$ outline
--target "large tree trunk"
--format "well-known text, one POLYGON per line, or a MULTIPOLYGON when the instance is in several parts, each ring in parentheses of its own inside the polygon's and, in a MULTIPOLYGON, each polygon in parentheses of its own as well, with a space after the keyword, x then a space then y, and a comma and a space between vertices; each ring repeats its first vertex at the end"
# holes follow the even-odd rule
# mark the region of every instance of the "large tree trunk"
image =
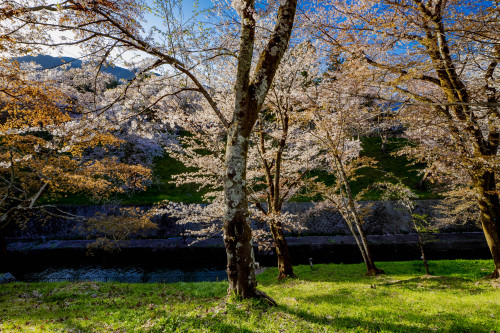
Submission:
POLYGON ((281 222, 278 221, 274 222, 274 221, 270 223, 270 227, 273 237, 277 256, 278 262, 278 272, 279 270, 278 280, 284 279, 288 277, 295 277, 287 244, 286 239, 285 239, 281 222))
POLYGON ((235 294, 244 298, 256 297, 255 263, 252 242, 252 229, 251 231, 246 190, 246 165, 250 131, 255 121, 247 121, 245 124, 235 116, 235 121, 231 124, 228 134, 225 165, 226 165, 224 184, 225 204, 224 231, 224 239, 227 255, 227 271, 229 283, 228 294, 235 294))
POLYGON ((255 35, 254 0, 243 0, 240 4, 239 14, 241 19, 241 32, 238 56, 237 74, 235 86, 235 106, 228 132, 225 161, 224 191, 225 203, 224 226, 224 239, 227 255, 227 269, 229 284, 228 294, 235 294, 244 298, 259 297, 264 297, 272 304, 277 304, 266 295, 256 290, 255 265, 252 243, 252 234, 250 226, 246 188, 246 167, 248 146, 251 132, 282 57, 287 48, 293 25, 297 0, 287 0, 281 4, 278 10, 277 22, 266 47, 260 56, 254 74, 251 79, 250 74, 254 49, 255 35))
POLYGON ((483 231, 495 265, 495 269, 491 276, 494 278, 500 278, 500 208, 499 197, 497 193, 495 181, 495 174, 492 172, 486 172, 479 178, 475 179, 475 186, 478 193, 477 198, 480 211, 480 218, 483 231))
POLYGON ((225 202, 224 225, 224 239, 227 256, 227 271, 229 284, 228 293, 247 298, 252 298, 257 296, 255 273, 255 264, 246 190, 246 172, 247 156, 250 134, 257 118, 258 105, 253 97, 250 87, 250 75, 255 35, 255 22, 251 13, 254 7, 254 0, 245 0, 244 9, 240 12, 242 23, 238 59, 237 76, 235 86, 235 106, 231 122, 228 131, 225 160, 224 181, 224 198, 225 202))

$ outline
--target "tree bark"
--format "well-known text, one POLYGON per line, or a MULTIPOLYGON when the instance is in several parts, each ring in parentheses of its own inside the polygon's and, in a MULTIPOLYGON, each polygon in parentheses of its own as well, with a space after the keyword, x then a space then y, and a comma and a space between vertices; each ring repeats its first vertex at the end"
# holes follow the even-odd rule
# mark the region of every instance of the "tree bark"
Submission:
MULTIPOLYGON (((264 160, 263 164, 266 176, 268 187, 268 214, 281 215, 282 205, 284 197, 281 197, 281 186, 280 182, 281 176, 281 165, 283 153, 285 148, 288 135, 288 115, 283 116, 283 132, 278 146, 278 150, 275 155, 274 159, 270 164, 275 164, 274 177, 271 175, 271 171, 268 163, 264 160)), ((278 263, 278 281, 289 277, 295 277, 287 244, 283 231, 282 223, 279 221, 270 220, 269 225, 273 237, 278 263)), ((263 133, 261 131, 261 149, 264 156, 265 150, 263 137, 263 133)))
POLYGON ((361 243, 362 247, 359 249, 365 252, 365 263, 367 267, 367 271, 366 275, 373 276, 386 273, 381 269, 377 268, 373 259, 373 256, 370 249, 367 237, 361 222, 357 213, 355 210, 354 203, 352 203, 354 211, 353 212, 355 224, 358 232, 361 239, 361 243))
POLYGON ((352 234, 361 253, 364 262, 367 268, 367 272, 366 275, 373 276, 386 273, 382 270, 377 268, 374 261, 364 229, 362 225, 358 219, 353 217, 357 214, 351 211, 352 207, 350 207, 342 214, 352 234), (355 224, 356 228, 353 228, 355 224))
POLYGON ((344 217, 352 233, 361 252, 364 261, 367 267, 367 271, 366 275, 373 276, 386 273, 382 270, 377 268, 373 259, 373 256, 370 249, 367 237, 362 224, 362 221, 358 213, 350 186, 348 178, 343 167, 342 162, 339 156, 335 154, 333 154, 336 169, 337 177, 342 184, 340 188, 341 190, 347 198, 347 202, 344 202, 345 208, 344 206, 345 213, 344 217), (357 226, 355 231, 353 225, 357 226))
POLYGON ((281 222, 277 221, 278 222, 271 222, 270 225, 271 232, 273 236, 276 251, 278 262, 278 280, 284 279, 288 277, 295 277, 287 244, 286 239, 285 239, 281 222))
POLYGON ((245 181, 246 177, 246 165, 250 131, 255 121, 247 120, 245 125, 237 116, 230 127, 227 140, 226 161, 226 166, 224 184, 225 203, 224 232, 224 239, 227 255, 227 271, 229 283, 228 293, 237 295, 246 298, 257 297, 256 289, 257 283, 255 277, 255 264, 249 215, 245 181))
POLYGON ((240 6, 241 32, 239 47, 237 73, 235 88, 235 106, 231 122, 229 126, 226 149, 224 177, 224 197, 225 202, 224 225, 224 239, 227 255, 227 271, 229 283, 228 293, 245 298, 259 297, 267 299, 272 305, 277 304, 265 294, 256 290, 255 267, 255 262, 252 244, 252 232, 250 225, 246 187, 246 168, 247 156, 250 134, 257 119, 258 112, 262 106, 281 59, 287 48, 293 26, 297 0, 286 0, 278 9, 277 23, 266 47, 259 58, 254 75, 250 78, 255 38, 254 0, 244 0, 240 6))
POLYGON ((255 39, 255 21, 252 14, 254 6, 254 0, 247 0, 240 14, 241 18, 241 32, 238 57, 237 76, 235 86, 235 105, 232 120, 229 126, 226 149, 224 177, 224 198, 225 202, 224 225, 224 240, 227 254, 228 294, 233 294, 245 298, 257 297, 255 273, 255 263, 252 242, 252 233, 250 225, 246 187, 246 172, 247 156, 250 134, 257 118, 258 106, 250 90, 250 75, 255 39))
MULTIPOLYGON (((465 103, 461 105, 450 106, 451 111, 461 126, 449 126, 454 137, 460 137, 459 133, 463 130, 468 136, 468 141, 471 145, 474 156, 478 157, 495 158, 497 154, 499 133, 496 125, 490 126, 488 136, 483 135, 477 117, 471 110, 468 104, 471 101, 467 87, 458 74, 451 55, 441 10, 437 11, 438 7, 434 8, 437 15, 432 15, 420 1, 419 6, 421 11, 433 24, 434 28, 426 27, 426 48, 440 82, 439 86, 450 103, 465 103)), ((498 221, 500 214, 499 196, 496 188, 495 173, 476 158, 477 165, 468 170, 477 192, 477 199, 480 211, 482 228, 495 265, 495 271, 490 275, 494 278, 500 278, 500 221, 498 221)), ((492 75, 497 63, 496 58, 490 65, 485 77, 488 89, 488 78, 492 75)), ((448 108, 436 108, 447 115, 448 108)), ((500 59, 500 53, 497 48, 497 58, 500 59)), ((464 154, 464 159, 469 159, 468 154, 464 154)), ((488 101, 492 100, 489 95, 488 101)))
POLYGON ((427 275, 431 275, 429 268, 427 259, 425 254, 424 247, 424 243, 423 238, 421 234, 418 230, 417 231, 416 229, 419 241, 419 247, 422 257, 423 264, 427 275))
POLYGON ((425 183, 426 181, 429 177, 431 173, 431 172, 427 170, 422 177, 418 182, 416 186, 416 189, 423 191, 426 190, 426 186, 427 187, 425 183))
POLYGON ((387 147, 388 137, 387 133, 384 133, 380 135, 381 141, 381 149, 382 153, 386 154, 387 152, 387 147))
POLYGON ((500 205, 495 182, 495 174, 492 172, 484 172, 482 176, 475 179, 475 187, 478 192, 477 196, 480 212, 480 218, 483 231, 494 262, 495 267, 494 271, 491 275, 492 278, 500 278, 500 223, 499 219, 500 215, 500 205))

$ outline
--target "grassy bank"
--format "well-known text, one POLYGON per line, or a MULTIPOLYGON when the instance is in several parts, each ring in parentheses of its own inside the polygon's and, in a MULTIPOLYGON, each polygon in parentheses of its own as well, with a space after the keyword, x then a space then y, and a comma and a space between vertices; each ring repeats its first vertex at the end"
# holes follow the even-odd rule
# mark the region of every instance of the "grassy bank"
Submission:
POLYGON ((258 276, 260 289, 272 296, 280 305, 273 309, 259 302, 234 302, 225 298, 226 283, 181 283, 166 285, 151 284, 55 283, 17 283, 0 286, 0 332, 202 332, 373 332, 377 331, 392 332, 481 332, 500 331, 500 289, 495 288, 490 281, 479 279, 492 269, 492 262, 485 260, 431 261, 432 277, 425 277, 420 262, 384 262, 379 264, 388 274, 376 278, 364 277, 364 265, 317 265, 312 269, 307 266, 297 266, 296 272, 300 278, 277 283, 275 269, 269 269, 258 276))
MULTIPOLYGON (((385 153, 381 151, 381 138, 362 138, 362 155, 373 158, 376 162, 377 168, 366 168, 358 171, 360 177, 352 183, 352 189, 355 195, 374 183, 384 181, 395 181, 393 175, 399 179, 406 185, 414 189, 421 178, 419 172, 423 165, 411 165, 408 159, 403 156, 394 156, 390 154, 408 143, 404 139, 390 138, 385 153)), ((198 184, 188 184, 177 187, 171 183, 172 175, 180 174, 191 170, 180 162, 170 157, 166 156, 156 160, 154 167, 154 182, 146 191, 128 195, 123 195, 116 198, 126 205, 150 205, 165 200, 188 203, 201 203, 204 192, 202 193, 197 192, 198 184)), ((68 204, 87 205, 96 204, 84 195, 69 195, 69 196, 57 199, 54 203, 63 205, 68 204)), ((332 184, 332 176, 323 171, 311 172, 311 176, 317 176, 319 181, 332 184)), ((420 199, 431 199, 438 198, 438 195, 430 191, 415 190, 420 199)), ((303 201, 320 200, 320 197, 311 197, 307 195, 297 195, 293 201, 303 201)), ((381 194, 370 190, 365 196, 364 200, 379 200, 381 194)))

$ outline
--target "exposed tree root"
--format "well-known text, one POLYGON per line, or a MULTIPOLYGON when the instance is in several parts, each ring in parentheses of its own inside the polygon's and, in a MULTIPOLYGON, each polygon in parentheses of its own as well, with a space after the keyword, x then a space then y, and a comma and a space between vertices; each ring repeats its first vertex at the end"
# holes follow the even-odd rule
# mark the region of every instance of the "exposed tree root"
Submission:
POLYGON ((482 278, 484 279, 500 279, 500 274, 499 270, 496 270, 490 274, 487 275, 482 278))
POLYGON ((381 274, 385 274, 385 271, 381 269, 375 268, 373 269, 372 269, 368 271, 367 270, 366 276, 376 276, 381 274))
POLYGON ((278 305, 277 302, 265 293, 261 291, 257 290, 256 291, 256 295, 258 299, 262 299, 266 301, 269 305, 273 306, 277 306, 278 305))
POLYGON ((289 278, 294 278, 298 277, 294 274, 279 274, 278 278, 276 279, 279 281, 289 278))

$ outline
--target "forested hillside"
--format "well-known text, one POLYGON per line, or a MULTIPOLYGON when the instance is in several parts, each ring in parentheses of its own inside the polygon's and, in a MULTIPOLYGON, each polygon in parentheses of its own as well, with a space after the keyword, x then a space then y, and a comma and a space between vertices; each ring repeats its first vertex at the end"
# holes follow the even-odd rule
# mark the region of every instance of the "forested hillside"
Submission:
MULTIPOLYGON (((63 65, 68 64, 70 68, 81 68, 82 64, 82 60, 70 57, 57 57, 46 55, 39 54, 35 56, 27 55, 14 58, 17 61, 21 63, 26 63, 33 62, 41 66, 41 69, 50 69, 59 67, 63 65)), ((102 68, 103 73, 104 72, 112 75, 118 80, 122 79, 126 80, 130 80, 135 77, 134 72, 128 69, 122 67, 116 66, 107 65, 102 68)))

